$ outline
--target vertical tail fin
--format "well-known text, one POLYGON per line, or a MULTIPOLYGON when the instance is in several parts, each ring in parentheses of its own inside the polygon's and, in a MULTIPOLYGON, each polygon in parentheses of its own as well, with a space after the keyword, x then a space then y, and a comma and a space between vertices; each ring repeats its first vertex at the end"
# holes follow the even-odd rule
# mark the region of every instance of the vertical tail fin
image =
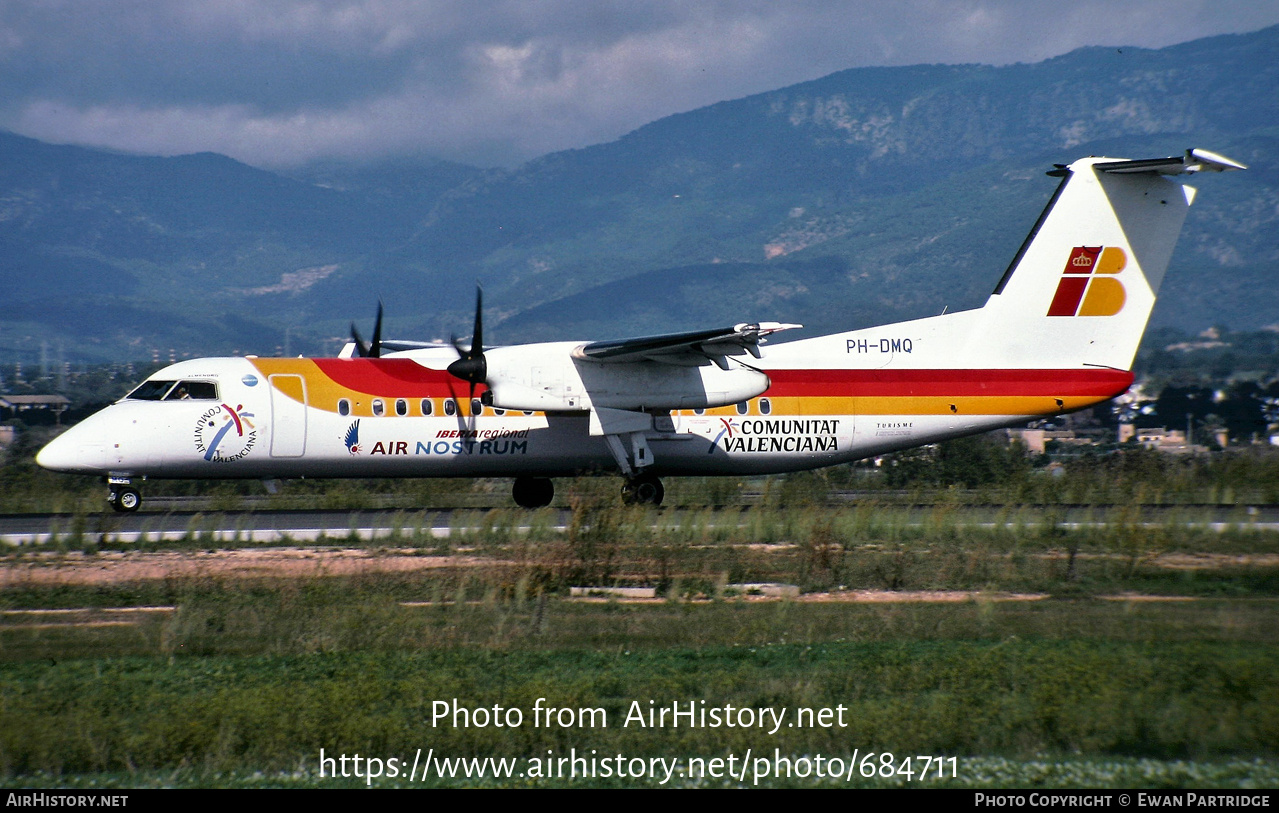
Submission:
POLYGON ((1167 175, 1246 168, 1241 164, 1203 150, 1188 150, 1183 157, 1145 160, 1083 159, 1050 172, 1063 181, 982 311, 981 328, 972 338, 968 351, 998 367, 1058 367, 1095 366, 1126 370, 1130 369, 1180 231, 1196 189, 1168 179, 1167 175))

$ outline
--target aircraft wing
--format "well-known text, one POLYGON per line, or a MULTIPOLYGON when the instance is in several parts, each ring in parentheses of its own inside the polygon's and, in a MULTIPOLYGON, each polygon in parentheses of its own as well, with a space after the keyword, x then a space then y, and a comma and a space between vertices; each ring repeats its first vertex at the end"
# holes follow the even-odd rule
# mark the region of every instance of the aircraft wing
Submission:
POLYGON ((678 365, 699 366, 710 360, 722 367, 726 366, 725 356, 748 353, 757 358, 761 357, 757 346, 765 341, 764 337, 782 330, 802 327, 802 325, 776 322, 743 323, 727 328, 617 340, 591 342, 576 349, 573 356, 584 360, 605 363, 622 363, 648 360, 678 365))

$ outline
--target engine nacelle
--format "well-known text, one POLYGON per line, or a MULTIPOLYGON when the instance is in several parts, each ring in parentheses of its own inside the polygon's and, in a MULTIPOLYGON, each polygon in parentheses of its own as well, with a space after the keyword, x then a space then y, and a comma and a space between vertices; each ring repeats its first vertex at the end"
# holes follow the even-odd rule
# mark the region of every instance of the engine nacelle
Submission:
POLYGON ((705 366, 690 367, 651 361, 608 363, 573 358, 572 351, 581 343, 560 342, 486 349, 487 381, 493 406, 506 409, 544 411, 579 411, 596 407, 638 411, 707 408, 729 405, 754 398, 769 389, 770 381, 763 372, 731 361, 728 371, 708 362, 705 366))

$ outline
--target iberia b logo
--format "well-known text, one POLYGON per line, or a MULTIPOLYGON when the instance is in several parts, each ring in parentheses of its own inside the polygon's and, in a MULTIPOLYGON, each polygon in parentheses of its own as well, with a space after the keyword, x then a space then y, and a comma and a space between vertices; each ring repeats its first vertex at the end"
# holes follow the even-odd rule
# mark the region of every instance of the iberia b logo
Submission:
POLYGON ((1072 251, 1047 314, 1049 316, 1110 316, 1119 313, 1126 301, 1124 285, 1115 277, 1123 271, 1127 263, 1127 255, 1119 247, 1075 247, 1072 251))

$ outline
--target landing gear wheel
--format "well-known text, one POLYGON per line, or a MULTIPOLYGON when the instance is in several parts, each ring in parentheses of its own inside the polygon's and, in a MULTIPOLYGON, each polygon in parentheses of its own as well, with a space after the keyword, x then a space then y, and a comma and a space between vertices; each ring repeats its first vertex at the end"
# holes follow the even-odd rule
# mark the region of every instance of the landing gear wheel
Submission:
POLYGON ((131 487, 123 487, 110 490, 108 502, 116 512, 129 513, 137 511, 142 501, 139 491, 131 487))
POLYGON ((653 475, 643 474, 628 480, 622 490, 623 501, 627 504, 634 504, 660 506, 664 496, 664 488, 659 478, 653 475))
POLYGON ((515 479, 512 493, 515 501, 521 508, 534 509, 544 507, 550 504, 554 495, 553 481, 549 478, 537 477, 520 477, 515 479))

